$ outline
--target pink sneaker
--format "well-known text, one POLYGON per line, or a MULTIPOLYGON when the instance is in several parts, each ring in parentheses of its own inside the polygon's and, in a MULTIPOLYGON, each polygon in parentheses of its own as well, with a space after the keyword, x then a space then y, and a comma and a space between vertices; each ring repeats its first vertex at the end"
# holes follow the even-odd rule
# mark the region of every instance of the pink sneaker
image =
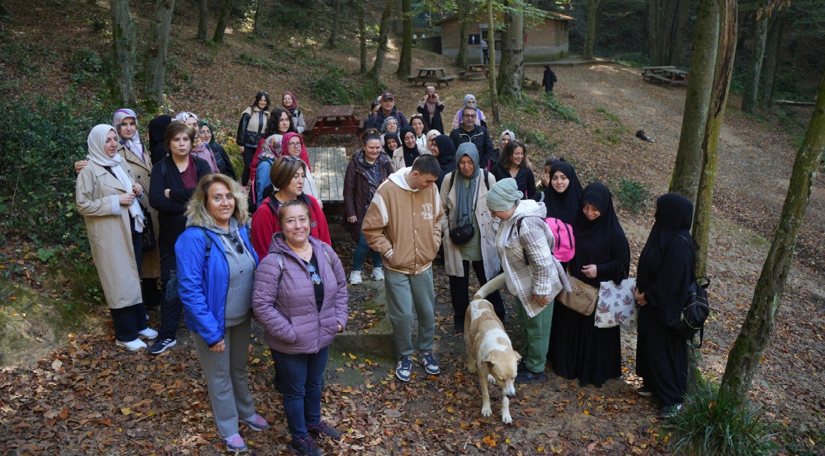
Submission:
POLYGON ((225 442, 227 451, 232 452, 243 452, 247 451, 247 446, 242 438, 239 434, 235 434, 225 439, 224 438, 225 442))
POLYGON ((252 417, 239 419, 239 423, 240 422, 248 426, 250 430, 258 432, 268 429, 270 426, 268 422, 263 418, 255 413, 252 417))

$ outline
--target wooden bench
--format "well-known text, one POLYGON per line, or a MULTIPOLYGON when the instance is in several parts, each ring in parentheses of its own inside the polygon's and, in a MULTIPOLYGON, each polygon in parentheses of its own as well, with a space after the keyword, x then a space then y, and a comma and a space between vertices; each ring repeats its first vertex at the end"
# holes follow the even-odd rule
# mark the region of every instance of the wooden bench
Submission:
POLYGON ((449 87, 449 82, 455 79, 455 75, 446 75, 443 68, 420 68, 417 75, 410 75, 406 77, 407 81, 415 85, 421 84, 423 86, 430 84, 436 84, 439 88, 442 83, 449 87))
POLYGON ((315 118, 308 123, 304 133, 308 135, 318 136, 322 135, 347 134, 359 133, 361 129, 359 120, 354 114, 355 106, 351 105, 333 105, 322 107, 316 114, 315 118))
POLYGON ((312 134, 312 132, 318 120, 314 118, 308 122, 305 128, 304 133, 307 134, 312 134))
POLYGON ((312 175, 317 187, 326 212, 328 205, 343 205, 343 199, 344 182, 348 161, 345 148, 341 147, 309 147, 308 152, 312 169, 312 175))

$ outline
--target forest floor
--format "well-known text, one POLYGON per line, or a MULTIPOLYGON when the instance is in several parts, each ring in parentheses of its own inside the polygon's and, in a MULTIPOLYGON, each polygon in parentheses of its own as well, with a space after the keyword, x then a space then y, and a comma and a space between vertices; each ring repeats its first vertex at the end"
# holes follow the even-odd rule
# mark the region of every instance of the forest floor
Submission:
MULTIPOLYGON (((361 353, 331 353, 323 407, 326 420, 347 432, 343 442, 324 444, 331 454, 666 454, 670 437, 661 427, 657 404, 635 395, 635 334, 623 331, 623 376, 598 389, 555 377, 543 385, 520 388, 511 405, 514 425, 501 425, 499 395, 493 387, 493 418, 482 418, 476 380, 463 369, 464 340, 452 334, 449 295, 443 268, 436 267, 438 355, 445 373, 426 379, 420 371, 409 385, 392 380, 393 361, 361 353)), ((221 451, 197 357, 186 330, 181 328, 179 345, 160 357, 122 352, 114 346, 106 311, 99 308, 86 326, 38 362, 4 367, 0 375, 0 452, 16 454, 217 454, 221 451)), ((644 184, 650 191, 645 211, 633 212, 619 205, 620 219, 630 241, 634 268, 652 222, 652 201, 667 188, 678 145, 685 90, 644 83, 637 69, 607 64, 557 68, 556 96, 578 120, 564 120, 546 108, 537 92, 527 92, 527 108, 501 107, 502 120, 529 134, 529 154, 538 173, 546 157, 563 155, 576 165, 584 184, 600 179, 616 190, 622 178, 644 184), (656 143, 641 142, 633 134, 642 128, 656 143)), ((712 316, 706 327, 701 369, 710 380, 719 378, 748 308, 784 198, 795 153, 794 138, 772 121, 742 115, 731 101, 720 141, 720 159, 709 251, 712 316)), ((825 385, 821 363, 825 355, 825 275, 822 264, 825 259, 825 185, 820 177, 816 184, 773 335, 750 395, 773 425, 783 453, 821 453, 825 440, 825 385)), ((297 34, 287 39, 289 60, 267 39, 253 40, 238 32, 230 34, 226 46, 217 47, 196 42, 192 26, 174 24, 170 103, 177 110, 190 110, 216 121, 227 144, 240 112, 259 88, 276 94, 292 89, 308 117, 325 103, 312 98, 307 76, 316 74, 313 62, 323 60, 351 72, 357 70, 357 46, 343 38, 338 51, 321 49, 317 41, 297 34), (238 55, 260 55, 263 63, 251 65, 238 61, 238 55)), ((4 40, 31 54, 46 52, 55 59, 29 60, 35 68, 5 64, 2 90, 20 97, 36 92, 58 97, 69 89, 83 93, 95 88, 72 85, 66 61, 78 48, 104 49, 109 42, 85 31, 81 5, 66 6, 65 14, 72 26, 55 27, 55 12, 36 4, 24 15, 22 1, 4 2, 18 21, 3 24, 4 40)), ((270 432, 245 436, 254 454, 280 454, 289 440, 279 396, 270 387, 272 371, 259 328, 250 355, 250 382, 259 412, 275 426, 270 432)), ((491 117, 486 82, 458 82, 440 91, 448 123, 466 93, 476 93, 482 109, 491 117)), ((383 74, 404 114, 412 114, 422 91, 399 81, 390 73, 397 67, 397 51, 391 50, 383 74)), ((366 325, 364 287, 351 287, 352 325, 366 325)), ((450 68, 447 58, 415 50, 413 68, 438 65, 450 68)), ((33 275, 42 269, 36 257, 14 258, 19 267, 33 275)), ((352 243, 340 238, 335 247, 348 267, 352 243)), ((516 345, 521 341, 514 318, 506 324, 516 345)), ((352 138, 334 138, 332 143, 354 149, 352 138)), ((527 77, 540 81, 540 68, 527 67, 527 77)), ((495 139, 502 128, 492 124, 495 139)))

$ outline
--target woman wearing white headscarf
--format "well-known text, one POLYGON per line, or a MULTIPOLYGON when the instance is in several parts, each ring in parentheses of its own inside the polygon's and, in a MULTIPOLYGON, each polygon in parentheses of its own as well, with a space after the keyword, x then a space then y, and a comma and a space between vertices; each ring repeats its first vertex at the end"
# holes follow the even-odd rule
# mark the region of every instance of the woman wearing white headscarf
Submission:
POLYGON ((116 130, 111 125, 97 125, 90 133, 87 140, 90 161, 78 175, 76 190, 76 207, 85 220, 92 253, 99 275, 105 298, 113 319, 116 343, 132 351, 147 347, 137 336, 154 337, 158 334, 146 326, 145 308, 141 296, 139 269, 142 253, 141 234, 144 228, 145 218, 139 204, 144 189, 135 180, 132 170, 118 153, 120 142, 116 130))

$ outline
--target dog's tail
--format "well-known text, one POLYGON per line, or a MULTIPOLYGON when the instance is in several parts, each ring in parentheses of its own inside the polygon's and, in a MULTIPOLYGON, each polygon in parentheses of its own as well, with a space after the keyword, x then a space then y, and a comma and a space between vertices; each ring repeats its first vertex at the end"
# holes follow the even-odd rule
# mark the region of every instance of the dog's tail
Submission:
POLYGON ((505 277, 503 273, 490 280, 477 291, 473 299, 483 299, 490 294, 495 291, 503 287, 505 283, 505 277))

